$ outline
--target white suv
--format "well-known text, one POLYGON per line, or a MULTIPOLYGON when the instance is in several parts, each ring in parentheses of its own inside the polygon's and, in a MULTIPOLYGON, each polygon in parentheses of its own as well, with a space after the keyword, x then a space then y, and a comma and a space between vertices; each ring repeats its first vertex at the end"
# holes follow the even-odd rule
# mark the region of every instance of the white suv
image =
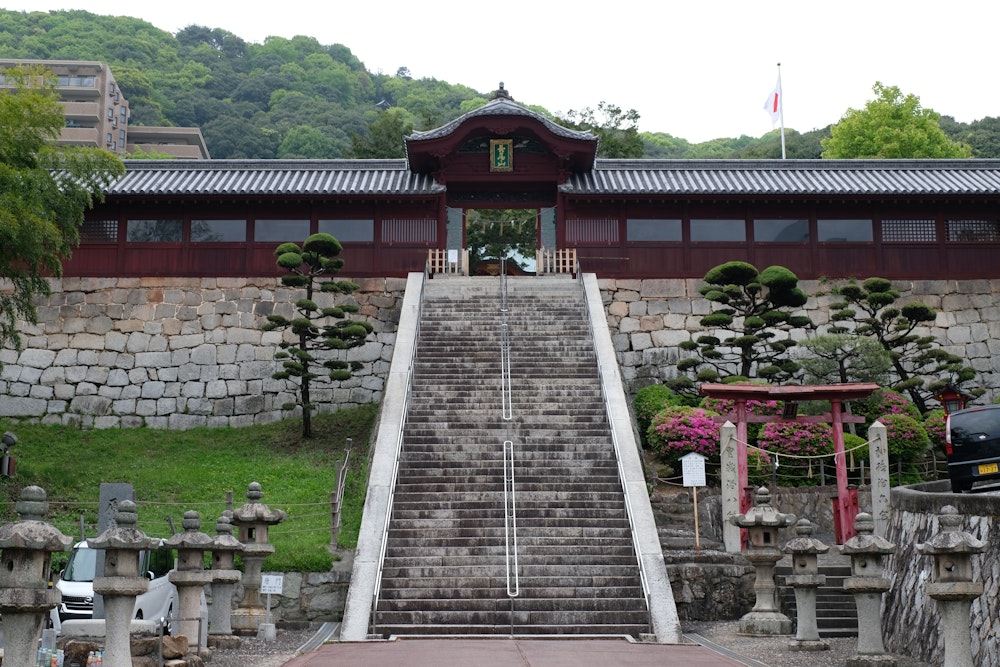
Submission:
MULTIPOLYGON (((92 618, 94 599, 93 582, 96 574, 97 550, 91 549, 85 540, 75 545, 70 555, 65 568, 55 586, 62 593, 62 601, 50 614, 52 626, 60 633, 62 621, 74 619, 88 620, 92 618)), ((172 617, 176 608, 177 593, 176 588, 169 580, 167 574, 175 566, 172 550, 159 548, 154 550, 140 552, 140 570, 149 580, 148 590, 136 598, 133 614, 134 618, 156 621, 172 617)))

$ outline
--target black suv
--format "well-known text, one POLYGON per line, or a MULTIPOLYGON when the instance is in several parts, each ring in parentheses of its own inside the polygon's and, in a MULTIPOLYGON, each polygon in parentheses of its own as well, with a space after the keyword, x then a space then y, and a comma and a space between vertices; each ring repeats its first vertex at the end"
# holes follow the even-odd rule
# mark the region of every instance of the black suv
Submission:
POLYGON ((1000 479, 1000 404, 959 410, 949 415, 946 422, 946 451, 952 490, 957 493, 970 490, 975 482, 993 479, 1000 479))

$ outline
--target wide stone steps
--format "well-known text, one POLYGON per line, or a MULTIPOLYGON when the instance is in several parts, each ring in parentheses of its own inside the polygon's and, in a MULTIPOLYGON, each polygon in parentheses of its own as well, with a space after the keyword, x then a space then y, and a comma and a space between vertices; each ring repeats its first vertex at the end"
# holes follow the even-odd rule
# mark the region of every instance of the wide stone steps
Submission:
POLYGON ((510 281, 506 313, 499 313, 499 281, 448 279, 427 282, 386 549, 379 600, 373 624, 380 634, 637 634, 648 631, 648 612, 643 595, 580 285, 574 281, 558 281, 549 289, 547 280, 510 281), (514 442, 519 598, 508 599, 503 477, 503 441, 514 442), (501 419, 500 328, 506 322, 511 348, 511 420, 501 419))

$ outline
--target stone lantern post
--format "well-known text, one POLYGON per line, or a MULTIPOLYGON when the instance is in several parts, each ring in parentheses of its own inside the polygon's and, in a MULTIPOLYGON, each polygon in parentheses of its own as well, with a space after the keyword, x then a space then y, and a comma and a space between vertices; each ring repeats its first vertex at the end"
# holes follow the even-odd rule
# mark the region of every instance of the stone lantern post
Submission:
POLYGON ((38 638, 47 613, 59 603, 62 594, 56 589, 48 587, 52 552, 71 550, 73 540, 43 520, 48 511, 46 491, 36 486, 28 486, 23 489, 14 507, 22 520, 0 526, 0 611, 3 621, 4 663, 17 666, 35 664, 38 638))
POLYGON ((856 535, 840 547, 841 553, 851 556, 851 576, 844 581, 844 590, 854 595, 857 609, 859 629, 857 647, 857 653, 846 661, 847 667, 888 666, 897 664, 895 658, 885 652, 881 630, 881 602, 883 593, 889 588, 889 583, 883 576, 883 557, 894 552, 896 546, 874 533, 875 524, 872 515, 860 512, 856 517, 855 524, 856 535))
POLYGON ((104 596, 105 621, 105 635, 104 666, 109 667, 131 667, 130 626, 136 597, 148 590, 149 580, 139 572, 140 551, 154 548, 159 544, 159 540, 148 537, 136 527, 137 519, 136 504, 130 500, 124 500, 119 503, 112 525, 95 539, 87 541, 93 549, 105 549, 104 574, 93 581, 94 593, 104 596))
POLYGON ((191 643, 202 646, 202 634, 200 630, 201 596, 205 586, 212 581, 212 573, 204 568, 204 554, 211 546, 212 538, 200 530, 200 514, 196 511, 190 510, 185 512, 182 524, 184 531, 173 536, 165 541, 165 545, 177 550, 177 567, 169 575, 169 580, 178 588, 179 611, 178 634, 186 636, 191 643))
POLYGON ((790 540, 783 548, 784 553, 791 554, 792 566, 792 574, 786 577, 785 583, 794 588, 797 614, 796 637, 788 643, 791 650, 804 651, 827 650, 830 644, 820 639, 817 625, 816 612, 817 588, 826 582, 826 576, 818 573, 818 555, 828 552, 830 548, 819 540, 811 537, 813 530, 811 522, 807 519, 800 519, 796 524, 796 537, 790 540))
POLYGON ((231 624, 233 588, 240 581, 241 573, 235 566, 235 553, 243 551, 243 545, 233 535, 230 517, 228 512, 220 516, 216 524, 216 537, 211 544, 212 558, 211 572, 212 576, 212 601, 209 620, 209 641, 211 648, 220 647, 233 648, 239 645, 239 639, 233 635, 231 624))
POLYGON ((740 618, 740 633, 754 635, 771 635, 792 634, 792 621, 778 609, 774 576, 775 564, 783 557, 778 545, 780 529, 789 525, 795 520, 794 515, 780 513, 770 505, 771 495, 766 486, 756 490, 754 506, 744 514, 729 517, 732 523, 748 530, 749 545, 743 556, 754 565, 756 571, 755 586, 756 601, 752 610, 740 618))
POLYGON ((265 616, 265 611, 260 598, 261 574, 263 562, 274 550, 274 546, 269 543, 268 532, 269 527, 284 521, 287 516, 283 510, 272 510, 260 501, 263 496, 260 483, 253 482, 248 485, 246 496, 249 501, 233 512, 232 524, 238 528, 238 536, 244 547, 243 554, 244 571, 243 578, 244 595, 237 609, 233 610, 231 618, 232 629, 238 634, 256 635, 265 616))
POLYGON ((925 543, 916 545, 921 554, 934 556, 934 581, 927 584, 927 590, 930 597, 936 600, 941 614, 944 634, 944 664, 950 666, 973 666, 969 625, 972 600, 982 595, 984 590, 982 582, 973 582, 972 555, 982 553, 986 547, 986 543, 961 530, 962 519, 955 507, 949 505, 942 508, 939 518, 940 531, 925 543))

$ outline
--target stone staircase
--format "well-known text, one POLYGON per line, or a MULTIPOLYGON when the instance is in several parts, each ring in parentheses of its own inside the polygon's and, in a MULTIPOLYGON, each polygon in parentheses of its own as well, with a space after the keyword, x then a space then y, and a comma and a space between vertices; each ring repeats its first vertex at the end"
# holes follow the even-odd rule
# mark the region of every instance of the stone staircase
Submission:
POLYGON ((381 581, 372 627, 379 635, 638 635, 648 632, 650 622, 629 525, 580 284, 563 277, 509 279, 508 313, 501 316, 497 279, 437 278, 426 286, 381 581), (517 579, 509 579, 505 536, 504 441, 511 442, 516 500, 517 579), (507 322, 510 342, 510 419, 503 419, 500 341, 502 323, 507 322))

